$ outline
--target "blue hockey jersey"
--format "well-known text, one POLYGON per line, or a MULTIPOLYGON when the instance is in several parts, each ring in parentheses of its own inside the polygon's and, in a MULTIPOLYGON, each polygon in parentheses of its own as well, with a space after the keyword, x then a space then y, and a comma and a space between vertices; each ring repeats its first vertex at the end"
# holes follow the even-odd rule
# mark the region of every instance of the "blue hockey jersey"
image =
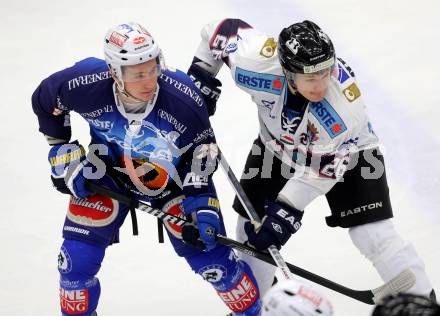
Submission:
POLYGON ((158 79, 158 91, 156 100, 140 119, 130 119, 115 95, 114 83, 105 61, 95 58, 87 58, 66 69, 55 73, 42 81, 32 96, 33 109, 38 118, 40 132, 50 138, 69 142, 71 137, 70 112, 76 112, 89 123, 92 144, 106 145, 108 154, 98 156, 106 163, 107 171, 118 177, 124 187, 131 192, 139 195, 142 199, 151 201, 180 194, 191 195, 206 194, 215 196, 215 190, 210 177, 215 168, 215 155, 216 151, 215 138, 204 102, 199 90, 187 75, 180 71, 164 70, 158 79), (138 172, 140 167, 146 168, 145 172, 138 172), (147 188, 147 193, 139 187, 147 188))

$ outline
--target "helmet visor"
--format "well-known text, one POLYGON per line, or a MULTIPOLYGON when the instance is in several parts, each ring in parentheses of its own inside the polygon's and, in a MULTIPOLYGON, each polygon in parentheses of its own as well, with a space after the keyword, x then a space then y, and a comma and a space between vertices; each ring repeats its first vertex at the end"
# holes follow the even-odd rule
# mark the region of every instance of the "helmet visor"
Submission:
POLYGON ((122 80, 125 82, 137 82, 142 81, 149 80, 160 75, 162 70, 160 64, 156 64, 152 67, 139 68, 133 69, 129 67, 131 66, 122 66, 122 80))
POLYGON ((330 80, 330 76, 335 66, 333 65, 329 67, 312 73, 305 74, 301 73, 297 73, 291 72, 285 69, 284 71, 286 78, 290 85, 295 86, 299 85, 311 87, 315 86, 318 84, 323 83, 327 84, 330 80))

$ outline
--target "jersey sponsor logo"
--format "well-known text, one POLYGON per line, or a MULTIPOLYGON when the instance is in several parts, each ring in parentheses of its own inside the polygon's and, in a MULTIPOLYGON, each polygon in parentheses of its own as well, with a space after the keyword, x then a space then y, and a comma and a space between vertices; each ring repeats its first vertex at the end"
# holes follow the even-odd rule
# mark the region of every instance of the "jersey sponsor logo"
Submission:
POLYGON ((271 58, 274 54, 276 50, 277 44, 277 42, 273 39, 275 38, 268 38, 263 45, 262 49, 261 49, 259 54, 264 57, 267 58, 271 58))
POLYGON ((202 98, 196 91, 192 89, 188 86, 181 82, 168 76, 163 73, 159 77, 167 83, 173 86, 177 89, 185 94, 195 101, 198 106, 202 107, 204 103, 202 98))
POLYGON ((99 129, 106 130, 112 129, 114 124, 114 122, 110 121, 103 121, 96 119, 90 119, 86 118, 86 119, 90 124, 99 129))
POLYGON ((109 42, 117 46, 118 47, 122 48, 124 44, 127 40, 128 38, 125 36, 117 32, 113 31, 109 39, 109 42))
POLYGON ((91 112, 80 113, 81 116, 87 119, 93 119, 100 116, 104 113, 109 113, 114 111, 113 109, 113 105, 106 105, 101 108, 98 109, 91 112))
POLYGON ((209 138, 213 138, 214 136, 214 132, 212 128, 213 127, 209 127, 209 128, 204 130, 200 133, 197 133, 195 138, 193 140, 194 143, 196 144, 201 142, 204 141, 209 138))
POLYGON ((340 214, 341 218, 352 215, 372 210, 383 207, 383 201, 378 201, 380 202, 376 202, 365 205, 344 211, 341 211, 340 214))
POLYGON ((338 70, 339 70, 337 79, 341 84, 345 82, 346 80, 350 78, 349 74, 347 72, 342 66, 341 64, 338 64, 338 70))
POLYGON ((174 116, 167 112, 161 109, 159 109, 158 112, 158 114, 160 118, 165 120, 175 127, 174 128, 182 134, 186 131, 187 127, 187 126, 182 123, 179 122, 174 116))
POLYGON ((66 290, 60 287, 60 302, 61 308, 63 312, 69 315, 74 315, 86 313, 88 309, 89 296, 88 289, 74 290, 66 290))
POLYGON ((117 201, 115 201, 108 197, 96 194, 84 199, 75 197, 71 197, 67 214, 68 219, 75 223, 82 225, 96 227, 102 227, 108 225, 114 221, 118 214, 119 210, 119 205, 117 201))
POLYGON ((244 272, 241 278, 237 284, 231 289, 227 291, 222 292, 218 292, 218 294, 225 303, 233 312, 238 313, 244 312, 246 310, 257 300, 258 296, 258 289, 253 283, 248 274, 244 272))
POLYGON ((80 76, 72 79, 68 81, 68 87, 69 91, 79 87, 79 86, 92 84, 93 83, 111 78, 111 75, 109 71, 103 71, 103 72, 86 75, 80 76))
POLYGON ((63 245, 58 256, 58 270, 63 274, 70 272, 72 268, 72 261, 70 256, 67 250, 63 245))
POLYGON ((266 74, 249 71, 245 70, 241 68, 237 67, 235 73, 235 80, 237 84, 243 87, 257 91, 261 91, 273 94, 280 95, 284 84, 284 77, 279 76, 271 74, 266 74))
POLYGON ((344 88, 343 92, 348 101, 351 102, 355 101, 359 96, 360 98, 361 93, 359 89, 355 83, 353 83, 345 89, 344 88))
POLYGON ((347 130, 347 128, 345 124, 341 118, 326 99, 322 100, 323 101, 311 103, 310 111, 318 120, 332 139, 347 130))
POLYGON ((221 279, 226 277, 227 275, 227 269, 223 265, 213 264, 215 265, 210 265, 202 267, 197 273, 201 275, 204 279, 205 280, 211 283, 215 283, 220 281, 221 279))

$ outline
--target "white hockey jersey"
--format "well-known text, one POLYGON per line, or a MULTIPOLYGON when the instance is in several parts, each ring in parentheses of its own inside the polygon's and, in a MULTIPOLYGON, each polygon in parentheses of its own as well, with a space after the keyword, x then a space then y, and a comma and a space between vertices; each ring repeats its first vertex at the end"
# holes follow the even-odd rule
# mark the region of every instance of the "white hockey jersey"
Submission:
POLYGON ((223 64, 227 64, 237 86, 249 94, 258 108, 261 140, 272 153, 287 165, 295 167, 294 175, 279 175, 290 178, 277 197, 301 210, 315 198, 328 192, 341 178, 346 169, 351 153, 370 147, 377 147, 378 140, 371 128, 363 101, 351 70, 342 60, 338 59, 333 71, 329 88, 324 99, 319 102, 309 102, 304 113, 298 116, 286 107, 288 86, 278 59, 275 39, 262 34, 243 21, 236 19, 227 19, 207 24, 201 31, 202 40, 197 50, 195 57, 200 60, 200 65, 215 75, 223 64))

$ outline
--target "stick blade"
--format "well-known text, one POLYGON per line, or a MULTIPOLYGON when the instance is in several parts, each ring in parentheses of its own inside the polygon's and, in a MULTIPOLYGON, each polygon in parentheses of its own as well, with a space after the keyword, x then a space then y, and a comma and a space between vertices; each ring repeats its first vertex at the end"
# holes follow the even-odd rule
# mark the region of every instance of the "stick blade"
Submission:
POLYGON ((412 270, 408 268, 402 272, 394 278, 382 286, 372 290, 373 294, 373 301, 377 304, 385 297, 390 295, 394 295, 400 292, 403 292, 409 289, 414 285, 416 281, 416 277, 412 270))

